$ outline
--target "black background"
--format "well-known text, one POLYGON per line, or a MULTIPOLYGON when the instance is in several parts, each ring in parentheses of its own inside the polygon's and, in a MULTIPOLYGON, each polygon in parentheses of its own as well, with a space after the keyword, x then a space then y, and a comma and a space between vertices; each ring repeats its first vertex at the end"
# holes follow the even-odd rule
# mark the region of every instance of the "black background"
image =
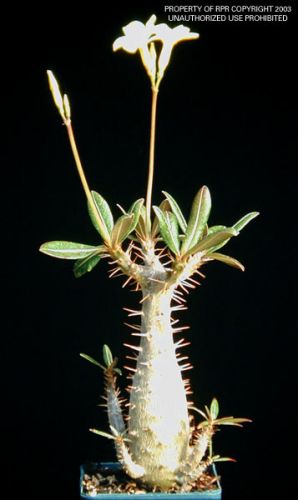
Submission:
MULTIPOLYGON (((103 390, 101 373, 78 356, 83 351, 99 359, 102 343, 108 343, 124 364, 127 351, 121 344, 130 338, 122 307, 136 304, 137 296, 121 288, 122 280, 107 280, 105 262, 79 281, 73 278, 71 262, 56 261, 37 252, 45 240, 62 239, 97 244, 97 236, 88 219, 84 198, 61 121, 53 105, 48 89, 45 71, 52 68, 71 100, 75 133, 90 185, 108 199, 116 215, 116 202, 126 207, 145 194, 149 135, 150 85, 138 58, 120 51, 113 54, 110 46, 125 25, 133 19, 147 20, 154 11, 160 22, 167 22, 163 2, 135 5, 131 2, 119 6, 107 3, 96 8, 87 2, 64 13, 51 3, 42 11, 18 10, 7 15, 7 31, 2 44, 3 85, 2 104, 5 143, 2 152, 3 247, 2 270, 5 298, 2 358, 5 420, 3 441, 9 435, 2 483, 14 497, 27 490, 32 498, 77 498, 79 464, 86 459, 114 460, 112 444, 88 432, 89 426, 107 430, 105 412, 97 406, 103 390)), ((207 280, 188 298, 189 308, 183 318, 192 328, 186 335, 193 342, 186 350, 196 368, 190 373, 196 405, 201 407, 217 396, 223 415, 247 416, 254 420, 242 430, 226 428, 215 437, 215 451, 238 459, 236 464, 219 464, 225 499, 273 498, 292 489, 295 481, 291 471, 295 441, 296 366, 295 343, 295 269, 296 182, 297 120, 294 32, 297 17, 294 12, 287 23, 184 23, 202 35, 199 40, 177 45, 160 90, 158 113, 154 204, 160 203, 163 188, 172 194, 188 214, 192 198, 202 184, 210 186, 213 202, 210 224, 232 224, 248 211, 257 210, 262 213, 225 250, 246 264, 245 274, 216 262, 206 266, 207 280)), ((125 377, 119 382, 124 391, 125 377)))

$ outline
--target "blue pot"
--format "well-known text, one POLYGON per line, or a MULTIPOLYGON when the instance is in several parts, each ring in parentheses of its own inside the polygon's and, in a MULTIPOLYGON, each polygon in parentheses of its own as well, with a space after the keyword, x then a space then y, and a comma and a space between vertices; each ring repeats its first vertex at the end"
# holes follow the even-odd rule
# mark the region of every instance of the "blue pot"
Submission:
MULTIPOLYGON (((102 500, 112 500, 110 499, 116 497, 122 500, 132 500, 132 496, 134 500, 144 500, 144 495, 148 498, 154 498, 154 500, 168 500, 171 495, 177 500, 181 499, 188 500, 221 500, 221 488, 219 482, 217 482, 217 488, 213 490, 201 491, 195 492, 165 493, 160 492, 143 494, 139 493, 134 494, 124 493, 107 493, 99 494, 95 496, 91 496, 83 493, 83 479, 85 472, 85 467, 83 464, 80 469, 80 498, 87 500, 95 499, 102 500)), ((121 466, 119 463, 111 462, 105 462, 98 464, 92 464, 95 466, 104 467, 110 470, 112 473, 121 470, 121 466)), ((213 474, 216 475, 216 470, 214 464, 212 467, 213 474)))

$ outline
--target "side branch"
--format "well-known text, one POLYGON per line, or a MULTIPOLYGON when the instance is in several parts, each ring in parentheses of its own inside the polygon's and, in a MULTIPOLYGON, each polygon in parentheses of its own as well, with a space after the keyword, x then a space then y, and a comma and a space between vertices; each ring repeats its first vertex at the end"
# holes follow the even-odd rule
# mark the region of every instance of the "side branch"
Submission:
POLYGON ((107 251, 116 265, 115 271, 119 270, 119 271, 135 280, 137 283, 142 284, 143 280, 144 272, 144 266, 137 264, 131 259, 130 250, 124 251, 121 247, 114 249, 108 246, 107 251))
POLYGON ((198 478, 204 471, 212 462, 212 458, 208 457, 204 460, 207 451, 214 432, 212 426, 209 426, 203 430, 198 437, 196 444, 192 447, 188 457, 184 464, 181 466, 177 472, 177 480, 179 483, 184 485, 190 483, 198 478))
POLYGON ((104 374, 105 382, 105 389, 107 405, 108 417, 110 427, 116 430, 117 434, 121 434, 125 433, 126 429, 122 414, 121 405, 121 401, 119 397, 120 393, 119 389, 116 388, 116 376, 113 367, 110 367, 105 370, 104 374))
POLYGON ((118 461, 119 461, 128 475, 133 478, 138 478, 144 475, 144 468, 140 466, 133 461, 128 448, 125 442, 126 427, 122 415, 120 394, 119 389, 116 388, 116 376, 114 370, 114 366, 113 364, 104 371, 105 380, 105 387, 109 424, 114 436, 115 447, 118 461))

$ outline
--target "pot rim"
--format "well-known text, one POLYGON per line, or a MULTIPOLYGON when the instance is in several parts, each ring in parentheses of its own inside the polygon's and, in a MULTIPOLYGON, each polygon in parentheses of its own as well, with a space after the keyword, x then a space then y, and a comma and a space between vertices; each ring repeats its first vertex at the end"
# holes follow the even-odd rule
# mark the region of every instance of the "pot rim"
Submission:
MULTIPOLYGON (((111 500, 112 497, 121 497, 121 500, 132 500, 132 498, 137 500, 146 498, 154 498, 160 500, 167 500, 173 495, 178 500, 183 498, 192 499, 205 500, 209 499, 220 500, 221 498, 222 489, 218 477, 216 481, 217 487, 216 489, 203 491, 191 492, 166 493, 160 492, 152 493, 154 492, 132 494, 126 493, 109 493, 100 493, 94 496, 84 493, 82 483, 83 477, 85 472, 86 464, 82 464, 80 467, 80 495, 81 499, 88 500, 92 499, 99 500, 111 500)), ((91 465, 119 470, 121 469, 121 464, 118 462, 91 462, 91 465)), ((217 476, 216 468, 213 463, 210 467, 214 475, 217 476)))

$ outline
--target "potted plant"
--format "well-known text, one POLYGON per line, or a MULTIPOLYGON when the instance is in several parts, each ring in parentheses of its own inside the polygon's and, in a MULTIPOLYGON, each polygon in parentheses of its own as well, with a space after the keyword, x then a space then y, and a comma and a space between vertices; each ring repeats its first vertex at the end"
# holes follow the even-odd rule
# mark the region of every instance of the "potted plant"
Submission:
POLYGON ((129 401, 124 407, 117 384, 117 377, 121 372, 108 346, 103 345, 103 363, 85 354, 80 355, 103 370, 109 431, 90 429, 94 433, 114 441, 118 464, 112 466, 112 476, 104 477, 101 472, 82 470, 81 494, 83 498, 98 495, 100 499, 121 492, 125 496, 156 492, 157 498, 165 498, 166 492, 183 496, 187 494, 194 498, 221 498, 221 491, 214 467, 215 462, 233 460, 213 453, 212 440, 218 427, 226 425, 241 426, 248 418, 219 417, 219 405, 215 398, 202 411, 189 402, 190 382, 182 376, 191 366, 186 357, 177 352, 187 343, 173 335, 185 329, 177 325, 176 313, 186 309, 184 294, 195 288, 203 276, 201 269, 206 263, 216 260, 243 271, 244 267, 239 261, 218 251, 243 229, 258 213, 252 211, 230 227, 223 225, 208 226, 211 203, 210 191, 206 186, 200 187, 192 202, 189 217, 185 218, 175 198, 167 192, 163 192, 164 197, 159 206, 152 206, 152 194, 154 166, 156 111, 159 87, 169 62, 174 45, 180 41, 197 39, 199 35, 181 25, 171 29, 167 24, 157 24, 154 14, 145 24, 135 20, 123 28, 124 34, 113 43, 113 50, 123 49, 130 53, 138 52, 151 82, 152 94, 151 125, 148 176, 146 199, 138 198, 126 211, 121 207, 122 214, 115 221, 109 205, 101 195, 89 188, 74 138, 68 97, 60 92, 59 86, 52 72, 48 71, 49 82, 53 97, 67 131, 76 166, 85 192, 90 218, 101 239, 97 246, 65 241, 49 241, 40 246, 41 252, 54 257, 75 260, 74 273, 77 278, 90 271, 103 259, 108 259, 112 266, 109 276, 125 276, 124 286, 131 285, 141 296, 137 310, 127 310, 129 316, 138 320, 131 328, 135 342, 126 345, 131 349, 134 366, 128 367, 130 380, 129 401), (130 479, 124 488, 114 482, 114 476, 120 467, 130 479), (193 411, 199 415, 198 423, 194 418, 193 411))

